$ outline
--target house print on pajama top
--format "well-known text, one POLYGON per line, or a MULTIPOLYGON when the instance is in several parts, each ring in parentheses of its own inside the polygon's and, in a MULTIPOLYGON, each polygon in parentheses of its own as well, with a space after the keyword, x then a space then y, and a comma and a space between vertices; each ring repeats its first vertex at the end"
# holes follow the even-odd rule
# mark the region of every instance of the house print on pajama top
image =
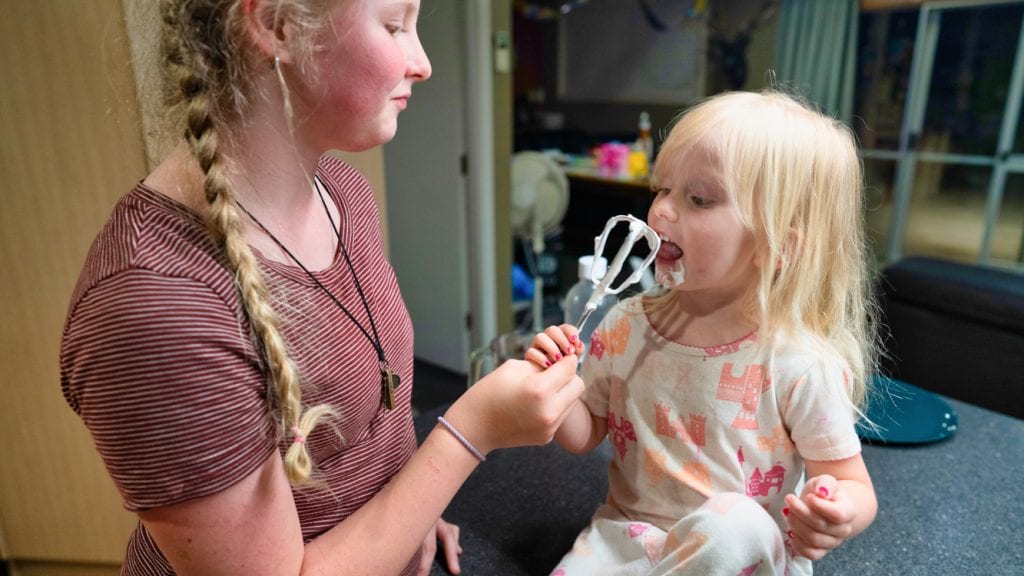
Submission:
POLYGON ((739 403, 742 407, 731 425, 735 428, 746 430, 757 430, 758 426, 756 410, 761 395, 771 387, 771 379, 765 375, 765 367, 761 365, 748 365, 738 377, 733 376, 733 363, 726 362, 722 369, 715 398, 739 403))
POLYGON ((854 414, 844 393, 845 364, 837 357, 784 341, 773 356, 764 352, 753 333, 733 343, 707 348, 685 346, 661 338, 649 324, 636 297, 613 308, 596 330, 581 374, 588 387, 582 399, 596 416, 607 418, 609 439, 616 451, 609 469, 609 502, 630 519, 648 521, 665 531, 714 495, 729 492, 750 496, 769 512, 783 531, 785 525, 781 510, 785 494, 798 491, 804 471, 804 459, 833 460, 851 457, 861 450, 854 428, 854 414))

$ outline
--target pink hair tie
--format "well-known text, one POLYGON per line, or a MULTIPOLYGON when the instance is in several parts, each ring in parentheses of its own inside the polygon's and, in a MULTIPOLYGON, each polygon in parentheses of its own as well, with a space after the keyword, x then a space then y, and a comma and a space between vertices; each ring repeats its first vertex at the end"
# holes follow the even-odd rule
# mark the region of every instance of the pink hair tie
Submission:
POLYGON ((293 435, 293 443, 297 443, 302 444, 305 442, 305 438, 302 434, 301 429, 297 426, 293 426, 290 430, 293 435))

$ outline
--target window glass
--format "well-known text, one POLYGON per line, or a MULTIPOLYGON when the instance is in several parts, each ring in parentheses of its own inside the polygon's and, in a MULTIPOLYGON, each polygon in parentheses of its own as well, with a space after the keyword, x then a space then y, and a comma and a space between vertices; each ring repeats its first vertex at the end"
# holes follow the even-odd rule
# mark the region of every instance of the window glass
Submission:
POLYGON ((891 160, 864 158, 864 169, 865 200, 864 204, 866 232, 878 262, 884 262, 890 230, 896 166, 896 162, 891 160))
POLYGON ((905 102, 909 81, 919 14, 917 10, 862 12, 859 23, 857 76, 855 98, 855 118, 854 127, 864 149, 896 150, 898 146, 905 102))
POLYGON ((1024 263, 1024 217, 1024 173, 1012 173, 1007 175, 1003 195, 1001 209, 993 233, 990 250, 992 260, 1004 263, 1024 263))
POLYGON ((923 126, 918 149, 922 151, 995 156, 1018 42, 1024 5, 1015 4, 995 7, 951 9, 942 12, 941 21, 923 126))
POLYGON ((983 237, 987 194, 992 171, 991 167, 928 162, 918 162, 908 213, 903 246, 903 255, 927 255, 971 262, 978 261, 983 237))

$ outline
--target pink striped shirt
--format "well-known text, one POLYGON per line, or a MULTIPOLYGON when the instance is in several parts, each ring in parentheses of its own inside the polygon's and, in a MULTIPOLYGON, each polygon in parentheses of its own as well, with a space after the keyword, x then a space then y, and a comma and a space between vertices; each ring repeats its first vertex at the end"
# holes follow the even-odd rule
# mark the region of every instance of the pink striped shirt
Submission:
MULTIPOLYGON (((61 347, 61 380, 65 399, 85 423, 128 511, 139 511, 215 494, 251 473, 275 450, 283 452, 288 442, 273 414, 261 361, 251 340, 249 324, 223 255, 212 243, 201 217, 180 204, 140 183, 120 201, 90 250, 70 304, 61 347)), ((376 204, 370 186, 358 172, 339 160, 324 156, 316 172, 340 210, 340 237, 350 256, 373 313, 388 361, 401 378, 394 411, 385 412, 381 403, 378 364, 375 349, 352 322, 299 267, 270 261, 257 253, 290 354, 299 367, 306 405, 328 402, 338 410, 341 439, 327 426, 319 426, 306 441, 316 465, 314 475, 326 488, 293 492, 305 539, 310 540, 352 514, 384 486, 417 448, 410 412, 414 333, 392 269, 383 255, 376 204)), ((368 330, 370 324, 340 249, 331 266, 315 275, 368 330)), ((173 574, 141 523, 130 541, 122 574, 173 574)))

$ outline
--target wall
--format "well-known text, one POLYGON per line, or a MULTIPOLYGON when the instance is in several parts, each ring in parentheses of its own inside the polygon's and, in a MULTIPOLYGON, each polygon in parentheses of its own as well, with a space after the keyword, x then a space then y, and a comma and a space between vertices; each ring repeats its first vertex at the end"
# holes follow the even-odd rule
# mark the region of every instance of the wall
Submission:
POLYGON ((86 573, 86 568, 67 568, 77 562, 116 568, 135 519, 121 509, 120 501, 99 460, 88 434, 61 396, 58 369, 59 342, 67 303, 88 246, 117 198, 145 174, 146 164, 129 62, 130 58, 120 3, 49 0, 7 0, 0 5, 0 63, 4 80, 0 85, 0 251, 2 323, 0 349, 5 381, 0 390, 0 494, 0 548, 13 574, 86 573))
MULTIPOLYGON (((533 108, 543 114, 560 116, 565 130, 603 138, 633 136, 636 131, 640 111, 650 112, 656 145, 661 141, 660 133, 690 102, 663 104, 626 103, 591 101, 562 102, 558 96, 558 82, 557 57, 559 40, 557 22, 541 23, 529 20, 517 14, 515 18, 517 38, 517 63, 515 95, 517 124, 521 127, 524 109, 533 108), (543 101, 530 104, 528 100, 537 98, 536 94, 542 94, 543 101)), ((742 90, 758 90, 766 85, 766 73, 772 66, 777 28, 777 10, 770 10, 761 15, 766 0, 735 0, 728 3, 726 12, 722 3, 711 2, 708 9, 709 27, 718 28, 725 37, 731 38, 742 28, 756 20, 747 53, 748 74, 742 90)), ((730 88, 710 52, 705 71, 705 95, 711 95, 730 88)), ((589 6, 583 5, 575 10, 586 10, 589 6)))
MULTIPOLYGON (((4 367, 4 383, 0 388, 0 555, 11 575, 116 575, 128 536, 138 520, 125 512, 82 423, 64 401, 60 391, 58 361, 60 338, 68 300, 89 246, 117 199, 142 178, 162 153, 159 105, 152 105, 157 84, 149 80, 157 63, 155 2, 71 2, 64 0, 5 0, 0 5, 0 198, 0 361, 4 367)), ((346 157, 369 176, 380 198, 383 194, 383 160, 379 149, 346 157)))
MULTIPOLYGON (((494 237, 505 241, 497 241, 495 253, 496 281, 496 294, 498 321, 497 334, 510 332, 514 327, 512 308, 512 290, 508 272, 512 266, 513 253, 511 224, 507 216, 511 210, 511 195, 510 184, 511 178, 510 161, 513 151, 513 101, 512 74, 494 69, 493 73, 494 155, 494 201, 495 223, 494 237)), ((512 21, 512 0, 493 0, 491 33, 507 32, 514 42, 514 33, 512 21)))

